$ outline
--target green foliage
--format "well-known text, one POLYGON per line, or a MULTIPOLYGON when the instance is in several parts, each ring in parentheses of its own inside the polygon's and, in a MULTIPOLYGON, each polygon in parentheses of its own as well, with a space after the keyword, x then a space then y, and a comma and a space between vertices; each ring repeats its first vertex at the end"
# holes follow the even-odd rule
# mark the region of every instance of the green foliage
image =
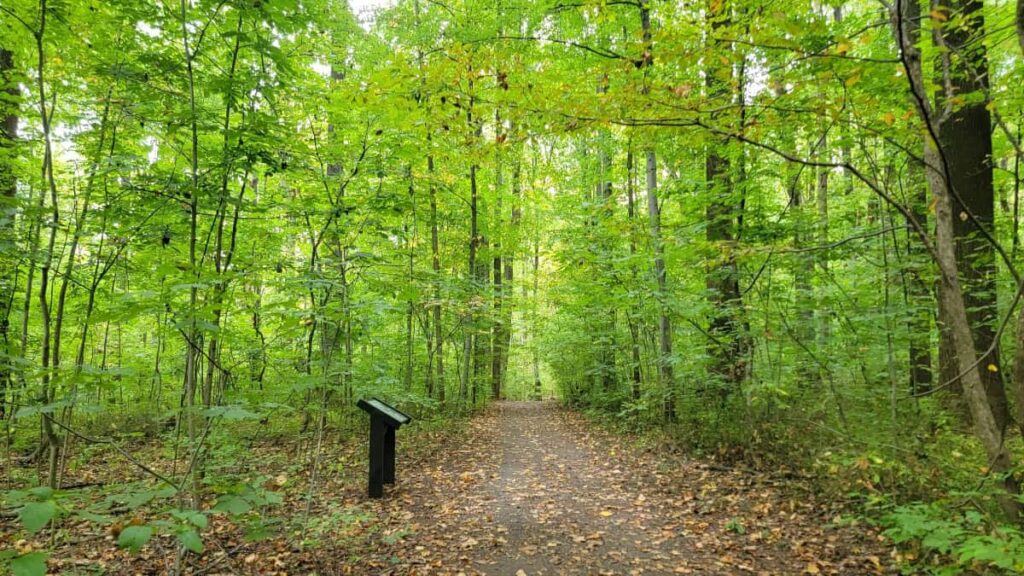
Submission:
POLYGON ((886 535, 903 548, 902 556, 909 570, 937 574, 975 573, 994 568, 1010 573, 1018 573, 1024 569, 1024 535, 1017 527, 1006 525, 992 525, 977 511, 958 512, 943 504, 915 503, 898 507, 882 518, 886 535))
POLYGON ((118 546, 125 548, 136 554, 151 538, 153 534, 153 528, 150 526, 143 525, 141 526, 128 526, 123 529, 118 537, 118 546))
POLYGON ((11 561, 10 566, 11 572, 13 576, 44 576, 47 572, 46 562, 48 555, 42 552, 30 552, 16 557, 11 561))
MULTIPOLYGON (((981 3, 984 27, 951 65, 979 56, 987 86, 960 86, 946 99, 943 32, 970 31, 975 20, 962 14, 919 14, 923 94, 914 94, 888 17, 867 4, 745 0, 711 5, 676 2, 393 2, 362 23, 341 0, 35 2, 5 0, 0 15, 0 47, 11 54, 11 70, 0 70, 0 116, 17 120, 19 134, 0 134, 0 409, 11 450, 24 456, 42 445, 55 463, 52 479, 20 466, 10 476, 16 487, 76 482, 80 471, 106 458, 148 477, 101 491, 96 504, 59 492, 17 490, 7 499, 23 531, 39 539, 65 516, 106 524, 114 504, 151 519, 124 541, 134 551, 151 535, 173 535, 184 549, 200 553, 208 514, 222 514, 260 538, 282 522, 263 515, 284 499, 251 464, 262 441, 294 449, 291 474, 343 473, 348 463, 319 463, 322 447, 361 427, 352 406, 359 397, 378 396, 398 405, 426 429, 446 426, 494 398, 555 398, 625 429, 664 433, 693 452, 767 468, 815 474, 828 492, 870 506, 938 498, 983 483, 991 457, 967 430, 963 400, 939 368, 933 188, 921 163, 927 123, 916 103, 933 102, 941 117, 972 110, 994 127, 976 133, 992 150, 973 167, 952 167, 968 176, 993 172, 988 186, 962 185, 964 195, 984 191, 986 229, 1010 257, 984 273, 993 286, 966 286, 970 299, 991 299, 987 316, 1014 315, 1019 237, 1022 58, 1008 37, 1012 3, 981 3), (918 353, 928 357, 929 381, 910 383, 918 353), (183 491, 200 507, 179 511, 183 491)), ((992 542, 960 536, 942 554, 996 567, 992 542)), ((1012 381, 1016 322, 999 331, 1003 365, 982 368, 1012 381)), ((360 520, 341 511, 310 532, 310 541, 360 520)), ((1021 456, 1016 430, 998 443, 1021 456)), ((978 502, 986 514, 998 515, 993 493, 978 502)))

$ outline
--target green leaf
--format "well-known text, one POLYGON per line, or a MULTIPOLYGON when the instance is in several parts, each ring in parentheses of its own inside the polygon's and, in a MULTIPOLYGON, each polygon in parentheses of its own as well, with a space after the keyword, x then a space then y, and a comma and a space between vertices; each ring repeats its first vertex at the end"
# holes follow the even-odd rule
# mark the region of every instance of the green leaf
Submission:
POLYGON ((38 486, 40 487, 35 487, 28 490, 28 493, 40 500, 46 500, 51 499, 54 493, 54 490, 48 486, 38 486))
POLYGON ((226 497, 219 499, 213 510, 230 514, 242 514, 249 511, 251 508, 250 503, 241 498, 234 496, 226 496, 226 497))
POLYGON ((234 420, 255 419, 260 417, 260 415, 247 410, 241 406, 235 405, 229 406, 217 406, 209 408, 203 411, 203 415, 209 418, 217 417, 221 417, 227 420, 234 420))
POLYGON ((120 534, 118 540, 118 546, 129 549, 131 552, 136 553, 145 545, 152 536, 153 529, 149 526, 127 526, 120 534))
POLYGON ((25 529, 34 534, 47 525, 56 515, 57 509, 55 502, 51 500, 47 500, 40 502, 34 502, 26 504, 19 512, 19 517, 25 529))
POLYGON ((46 560, 49 554, 42 552, 32 552, 17 557, 13 559, 10 566, 13 576, 44 576, 47 571, 46 560))
POLYGON ((191 551, 197 554, 201 554, 203 552, 204 548, 202 541, 198 533, 194 530, 186 530, 186 531, 179 533, 177 537, 182 546, 191 551))
POLYGON ((183 511, 177 510, 172 512, 172 515, 177 519, 181 521, 192 525, 201 529, 206 528, 208 521, 207 516, 200 512, 187 510, 183 511))

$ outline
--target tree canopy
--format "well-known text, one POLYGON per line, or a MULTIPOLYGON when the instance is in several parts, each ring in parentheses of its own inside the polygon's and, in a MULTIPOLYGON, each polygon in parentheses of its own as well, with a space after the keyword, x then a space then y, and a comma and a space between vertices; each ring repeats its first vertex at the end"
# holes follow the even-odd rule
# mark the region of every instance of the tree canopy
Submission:
MULTIPOLYGON (((31 534, 77 508, 58 497, 98 446, 141 474, 129 492, 173 500, 159 518, 119 532, 122 546, 138 550, 155 533, 174 534, 182 550, 200 553, 209 512, 247 510, 277 498, 258 478, 231 471, 249 436, 272 430, 307 450, 310 498, 331 468, 319 459, 322 445, 358 431, 356 399, 384 397, 418 418, 457 418, 498 399, 557 399, 631 431, 665 433, 688 451, 746 465, 807 472, 828 493, 854 495, 858 510, 885 521, 896 543, 918 542, 921 561, 1015 569, 1024 566, 1020 483, 1024 458, 1024 318, 1020 221, 1024 59, 1024 2, 995 1, 611 0, 400 0, 355 13, 344 0, 4 0, 0 10, 0 408, 6 434, 5 498, 31 534), (136 442, 169 451, 169 467, 135 454, 136 442)), ((15 574, 40 574, 40 552, 10 553, 15 574)))

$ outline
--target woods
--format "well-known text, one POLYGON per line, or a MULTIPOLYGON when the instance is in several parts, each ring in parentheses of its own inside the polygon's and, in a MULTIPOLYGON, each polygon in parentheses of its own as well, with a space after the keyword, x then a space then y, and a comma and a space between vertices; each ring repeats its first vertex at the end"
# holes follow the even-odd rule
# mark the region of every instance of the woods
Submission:
POLYGON ((72 529, 109 533, 127 556, 164 538, 173 551, 163 569, 179 573, 202 569, 221 520, 304 550, 364 521, 350 509, 324 512, 352 461, 338 462, 366 426, 355 401, 378 396, 408 412, 422 430, 459 434, 497 401, 555 399, 626 438, 668 446, 697 460, 803 484, 885 534, 893 569, 922 572, 1024 570, 1021 500, 1024 421, 1024 317, 1020 217, 1024 114, 1024 3, 966 0, 852 2, 599 0, 394 1, 369 4, 342 0, 5 0, 0 6, 0 415, 4 428, 2 530, 13 545, 0 558, 15 574, 40 574, 70 548, 72 529))

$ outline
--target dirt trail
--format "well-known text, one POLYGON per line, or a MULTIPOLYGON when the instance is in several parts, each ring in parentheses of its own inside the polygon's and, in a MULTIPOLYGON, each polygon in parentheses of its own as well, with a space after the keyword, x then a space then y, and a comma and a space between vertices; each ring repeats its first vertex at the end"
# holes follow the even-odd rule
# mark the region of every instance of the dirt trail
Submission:
POLYGON ((698 462, 676 461, 620 444, 619 439, 595 430, 580 417, 551 403, 504 401, 473 421, 467 438, 439 449, 433 458, 417 462, 399 462, 401 479, 387 500, 375 505, 385 527, 375 549, 365 551, 353 573, 407 574, 554 575, 773 574, 882 574, 885 556, 877 538, 863 527, 830 528, 827 513, 811 502, 789 498, 747 474, 711 470, 698 462))

